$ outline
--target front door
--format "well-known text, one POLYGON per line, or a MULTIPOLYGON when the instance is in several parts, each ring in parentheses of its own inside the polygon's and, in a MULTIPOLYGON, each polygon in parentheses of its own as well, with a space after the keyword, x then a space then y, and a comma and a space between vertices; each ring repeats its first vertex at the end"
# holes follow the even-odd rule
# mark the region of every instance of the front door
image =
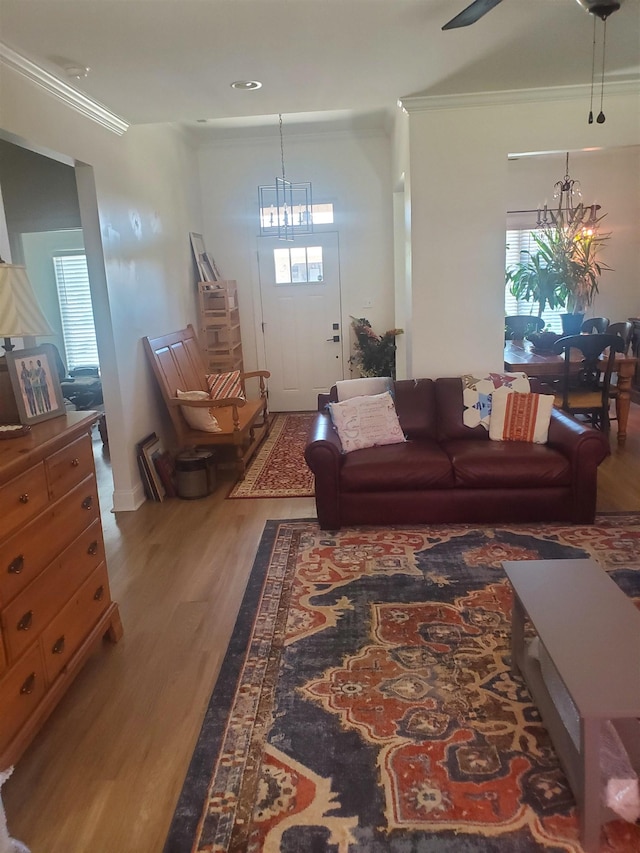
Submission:
POLYGON ((266 365, 271 374, 269 381, 269 407, 271 411, 316 411, 318 393, 327 391, 343 375, 339 255, 337 233, 324 232, 296 237, 294 241, 284 241, 271 237, 260 238, 258 252, 266 365))

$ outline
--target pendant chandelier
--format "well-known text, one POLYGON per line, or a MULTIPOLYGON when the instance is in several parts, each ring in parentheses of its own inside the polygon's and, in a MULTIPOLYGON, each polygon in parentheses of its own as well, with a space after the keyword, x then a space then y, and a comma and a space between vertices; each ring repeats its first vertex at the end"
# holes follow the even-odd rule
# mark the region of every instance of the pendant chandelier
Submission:
POLYGON ((310 182, 293 183, 286 179, 283 139, 283 128, 282 115, 279 113, 279 126, 281 157, 281 176, 276 176, 274 186, 259 186, 260 235, 277 235, 279 239, 291 241, 298 235, 313 233, 312 202, 312 188, 310 182))
POLYGON ((569 152, 566 155, 565 176, 555 183, 553 197, 556 202, 554 209, 550 212, 546 201, 543 208, 538 208, 536 225, 540 228, 548 226, 560 221, 569 222, 580 216, 585 228, 594 229, 599 221, 598 212, 601 208, 599 204, 583 205, 580 182, 571 178, 569 171, 569 152))

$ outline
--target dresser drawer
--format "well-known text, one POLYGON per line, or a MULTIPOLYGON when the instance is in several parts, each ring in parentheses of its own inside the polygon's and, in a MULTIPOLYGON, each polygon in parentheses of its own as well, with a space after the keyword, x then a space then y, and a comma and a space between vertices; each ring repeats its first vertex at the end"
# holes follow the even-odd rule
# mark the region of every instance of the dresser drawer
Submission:
POLYGON ((0 506, 2 510, 0 517, 0 540, 31 519, 48 504, 48 496, 44 465, 40 463, 7 483, 0 488, 0 506))
POLYGON ((52 683, 89 633, 91 629, 110 604, 109 582, 106 565, 102 564, 92 574, 43 633, 42 638, 46 673, 48 682, 52 683))
POLYGON ((26 650, 92 572, 102 561, 104 557, 100 531, 100 522, 96 522, 78 538, 2 611, 1 622, 9 659, 12 663, 26 650))
POLYGON ((74 488, 70 493, 17 533, 0 544, 0 606, 6 605, 14 598, 73 540, 87 527, 99 518, 99 506, 95 478, 91 476, 74 488), (89 497, 90 503, 86 509, 89 497))
POLYGON ((45 461, 50 496, 55 500, 65 494, 76 484, 94 472, 94 462, 91 437, 87 434, 80 437, 59 451, 48 457, 45 461))
POLYGON ((38 705, 45 692, 45 680, 40 645, 36 644, 11 670, 0 682, 0 754, 38 705))

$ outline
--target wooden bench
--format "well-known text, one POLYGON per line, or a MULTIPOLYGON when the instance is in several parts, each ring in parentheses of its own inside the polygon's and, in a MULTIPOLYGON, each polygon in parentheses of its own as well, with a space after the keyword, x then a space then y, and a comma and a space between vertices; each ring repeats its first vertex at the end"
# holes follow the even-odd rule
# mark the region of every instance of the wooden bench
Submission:
POLYGON ((268 415, 265 379, 270 376, 269 372, 261 370, 239 374, 244 394, 247 398, 246 380, 258 379, 259 399, 243 399, 239 397, 211 400, 192 401, 178 398, 176 391, 208 391, 205 367, 200 346, 193 328, 190 324, 187 328, 156 338, 143 337, 144 346, 173 425, 179 445, 185 448, 220 445, 234 447, 236 463, 240 479, 244 477, 246 465, 260 444, 269 433, 270 423, 268 415), (211 409, 220 427, 220 432, 212 432, 193 430, 182 414, 182 406, 211 409))

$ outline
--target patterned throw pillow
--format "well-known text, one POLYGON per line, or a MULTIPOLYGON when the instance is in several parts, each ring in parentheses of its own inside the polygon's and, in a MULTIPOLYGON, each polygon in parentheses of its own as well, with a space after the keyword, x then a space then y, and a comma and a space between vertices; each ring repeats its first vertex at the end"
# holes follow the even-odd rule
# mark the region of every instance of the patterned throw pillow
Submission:
POLYGON ((354 397, 342 402, 328 404, 330 414, 345 453, 374 446, 400 443, 406 440, 399 422, 392 397, 388 391, 378 395, 354 397))
POLYGON ((527 393, 531 390, 529 380, 525 373, 490 373, 484 377, 480 378, 470 374, 462 375, 464 408, 463 415, 463 423, 467 426, 473 428, 480 424, 489 431, 492 407, 492 394, 497 388, 504 387, 522 393, 527 393))
POLYGON ((547 442, 548 432, 554 400, 553 395, 546 395, 530 393, 518 393, 505 388, 493 394, 493 400, 489 433, 490 440, 500 441, 512 441, 529 442, 543 444, 547 442))
POLYGON ((236 398, 245 399, 239 370, 235 370, 230 372, 217 374, 211 374, 206 376, 207 384, 209 390, 210 398, 215 399, 236 398))
MULTIPOLYGON (((181 406, 181 411, 190 427, 195 430, 210 432, 221 432, 221 429, 216 418, 211 413, 210 409, 204 407, 200 408, 185 406, 181 406)), ((184 392, 178 389, 176 393, 178 398, 189 400, 211 400, 209 394, 205 391, 190 391, 184 392)))

